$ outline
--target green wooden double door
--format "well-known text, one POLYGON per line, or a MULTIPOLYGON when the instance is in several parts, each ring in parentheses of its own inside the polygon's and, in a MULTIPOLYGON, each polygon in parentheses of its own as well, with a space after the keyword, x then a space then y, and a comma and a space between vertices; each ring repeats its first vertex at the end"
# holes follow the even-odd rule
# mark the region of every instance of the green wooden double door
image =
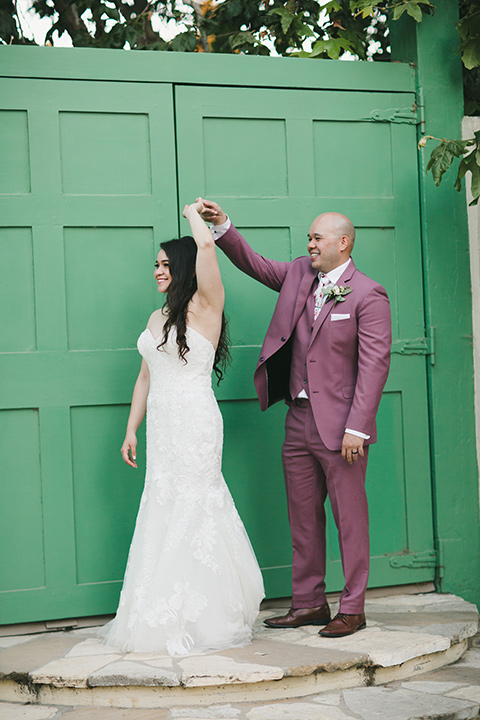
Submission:
MULTIPOLYGON (((318 213, 329 210, 347 213, 359 231, 354 256, 358 267, 385 285, 391 298, 394 341, 391 372, 379 410, 379 442, 371 451, 367 481, 371 515, 371 587, 432 580, 434 569, 424 328, 416 152, 416 128, 410 112, 415 97, 409 93, 205 87, 159 83, 6 79, 0 80, 0 313, 0 437, 3 445, 0 493, 0 624, 114 612, 143 483, 145 436, 140 437, 138 471, 125 467, 119 454, 139 359, 134 343, 159 300, 151 272, 160 241, 188 232, 180 208, 200 194, 218 201, 254 247, 264 255, 286 260, 305 253, 308 225, 318 213)), ((251 376, 277 296, 243 275, 221 257, 232 343, 233 364, 217 393, 225 423, 224 472, 263 569, 268 597, 290 594, 291 551, 280 457, 285 408, 281 403, 260 414, 251 376)), ((329 522, 328 590, 341 589, 342 577, 335 527, 329 522)))

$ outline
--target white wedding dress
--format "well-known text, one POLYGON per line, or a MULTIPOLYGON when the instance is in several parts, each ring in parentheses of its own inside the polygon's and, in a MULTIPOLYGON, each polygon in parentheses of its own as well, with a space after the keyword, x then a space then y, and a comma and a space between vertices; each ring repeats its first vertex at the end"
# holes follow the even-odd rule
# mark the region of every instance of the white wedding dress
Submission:
POLYGON ((187 328, 187 340, 190 350, 186 356, 186 363, 179 358, 175 335, 171 332, 166 345, 157 350, 160 340, 154 338, 147 328, 138 339, 138 349, 148 363, 150 374, 150 388, 147 403, 147 463, 145 484, 130 550, 124 582, 116 617, 100 631, 107 644, 125 651, 167 653, 173 656, 198 653, 243 645, 250 641, 254 622, 264 593, 262 577, 250 542, 221 472, 223 433, 223 421, 212 389, 211 376, 215 352, 210 341, 193 329, 187 328))

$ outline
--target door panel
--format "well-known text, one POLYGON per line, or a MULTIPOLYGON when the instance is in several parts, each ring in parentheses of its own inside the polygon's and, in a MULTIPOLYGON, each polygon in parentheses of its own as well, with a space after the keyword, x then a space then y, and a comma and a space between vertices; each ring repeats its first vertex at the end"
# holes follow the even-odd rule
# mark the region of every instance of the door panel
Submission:
POLYGON ((0 352, 26 352, 36 350, 35 303, 33 261, 33 248, 31 228, 20 227, 4 228, 0 227, 0 251, 2 258, 9 258, 9 262, 0 262, 0 307, 9 309, 9 321, 0 334, 0 352))
POLYGON ((67 318, 67 340, 69 349, 75 351, 102 350, 112 350, 135 347, 139 321, 146 323, 146 317, 138 318, 138 307, 150 308, 152 299, 152 282, 148 276, 152 270, 153 227, 144 228, 120 227, 87 228, 67 227, 64 232, 66 314, 67 318), (81 267, 88 268, 88 273, 78 271, 81 267), (119 302, 119 292, 123 298, 119 302))
POLYGON ((12 436, 7 482, 2 489, 2 530, 9 547, 20 532, 22 538, 3 561, 0 591, 0 624, 110 612, 115 610, 144 477, 144 433, 139 433, 140 468, 131 472, 119 455, 133 386, 140 362, 135 342, 158 302, 152 271, 159 241, 178 233, 172 86, 159 84, 147 91, 142 84, 19 80, 2 80, 0 112, 0 156, 14 172, 2 172, 0 191, 1 296, 2 326, 0 365, 4 383, 0 416, 12 436))
MULTIPOLYGON (((81 584, 116 582, 123 577, 126 559, 134 527, 135 511, 138 507, 144 478, 140 470, 131 472, 126 465, 119 466, 118 451, 125 429, 129 411, 129 405, 99 405, 71 408, 71 417, 75 537, 76 559, 76 583, 81 584), (102 433, 97 432, 102 427, 102 433)), ((140 457, 144 456, 145 435, 143 429, 138 435, 140 457)))
MULTIPOLYGON (((201 194, 219 202, 254 248, 268 257, 285 260, 306 254, 306 238, 311 220, 321 212, 331 210, 348 214, 358 230, 354 258, 358 268, 385 285, 391 300, 395 352, 400 340, 424 337, 424 326, 416 156, 416 132, 414 124, 372 121, 373 117, 395 115, 385 110, 414 103, 414 96, 385 93, 177 87, 176 96, 180 204, 201 194)), ((223 414, 235 428, 235 449, 226 441, 225 475, 235 497, 242 498, 243 515, 264 571, 268 596, 289 595, 291 554, 280 458, 285 407, 276 406, 258 417, 246 401, 255 398, 252 376, 277 295, 243 275, 221 256, 233 347, 233 366, 218 393, 223 414), (263 506, 262 530, 256 529, 257 503, 247 504, 249 492, 263 506), (245 448, 241 439, 249 426, 256 427, 256 437, 245 448), (235 451, 236 465, 227 459, 235 451), (242 413, 237 406, 241 397, 242 413)), ((391 372, 378 413, 379 443, 371 448, 367 481, 371 518, 371 585, 390 585, 433 579, 432 565, 409 567, 409 553, 429 551, 433 548, 427 413, 426 355, 393 354, 391 372), (397 568, 397 556, 406 557, 397 568)), ((343 582, 335 525, 329 515, 327 590, 341 590, 343 582)))
POLYGON ((285 495, 283 487, 280 449, 283 438, 283 427, 284 407, 279 404, 272 408, 272 414, 267 424, 256 399, 225 401, 220 403, 225 429, 225 441, 223 461, 223 471, 226 481, 234 495, 235 502, 256 552, 258 560, 267 583, 269 597, 280 597, 288 594, 291 571, 289 556, 291 552, 285 495), (279 565, 279 558, 286 558, 285 566, 279 565), (272 484, 272 478, 279 481, 272 484))
POLYGON ((0 486, 0 508, 8 507, 10 517, 15 518, 16 523, 9 523, 7 516, 0 524, 0 546, 4 549, 0 555, 0 576, 3 580, 3 589, 7 591, 40 587, 45 586, 45 563, 43 543, 44 527, 44 514, 42 504, 42 481, 39 457, 39 424, 38 411, 31 409, 0 410, 0 430, 3 447, 9 449, 3 454, 2 467, 2 482, 0 486), (23 519, 22 523, 17 522, 19 518, 23 519))

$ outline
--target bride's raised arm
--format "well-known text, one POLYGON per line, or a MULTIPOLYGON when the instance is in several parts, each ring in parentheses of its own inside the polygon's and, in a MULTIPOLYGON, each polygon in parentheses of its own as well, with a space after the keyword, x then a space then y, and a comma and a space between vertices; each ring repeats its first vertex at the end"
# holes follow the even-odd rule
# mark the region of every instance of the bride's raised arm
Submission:
POLYGON ((217 258, 215 244, 211 232, 199 213, 203 210, 203 202, 199 199, 195 203, 184 206, 183 215, 189 222, 193 237, 197 245, 196 271, 199 301, 204 306, 221 313, 224 307, 225 295, 217 258))

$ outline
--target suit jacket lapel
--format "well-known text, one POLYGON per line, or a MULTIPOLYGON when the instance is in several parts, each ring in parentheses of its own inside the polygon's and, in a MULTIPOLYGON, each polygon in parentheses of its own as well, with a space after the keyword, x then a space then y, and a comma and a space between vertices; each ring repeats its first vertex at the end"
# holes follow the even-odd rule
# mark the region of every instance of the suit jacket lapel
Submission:
POLYGON ((312 289, 313 283, 317 276, 317 272, 309 270, 309 271, 305 273, 301 281, 297 295, 292 324, 292 330, 295 328, 301 314, 305 306, 309 293, 312 289))
MULTIPOLYGON (((326 319, 330 314, 334 306, 334 299, 324 303, 319 315, 314 323, 309 347, 311 345, 326 319)), ((353 259, 337 281, 336 285, 344 285, 352 278, 356 270, 353 259)))

